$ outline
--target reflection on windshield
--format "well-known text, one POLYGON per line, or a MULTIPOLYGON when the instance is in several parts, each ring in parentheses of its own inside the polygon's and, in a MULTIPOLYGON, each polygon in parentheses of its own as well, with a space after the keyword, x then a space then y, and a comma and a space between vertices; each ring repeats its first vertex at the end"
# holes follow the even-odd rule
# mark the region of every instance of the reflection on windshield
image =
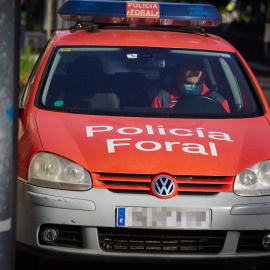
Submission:
POLYGON ((57 48, 54 53, 53 60, 47 73, 39 104, 41 108, 52 110, 91 114, 151 117, 169 117, 219 118, 252 117, 260 115, 257 103, 246 79, 233 54, 217 52, 155 48, 131 47, 71 47, 67 48, 57 48))

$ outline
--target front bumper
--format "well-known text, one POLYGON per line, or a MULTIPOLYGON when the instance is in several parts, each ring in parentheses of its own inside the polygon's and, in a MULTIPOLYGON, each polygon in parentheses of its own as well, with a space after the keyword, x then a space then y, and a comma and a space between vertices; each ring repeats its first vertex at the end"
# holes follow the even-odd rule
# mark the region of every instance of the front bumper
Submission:
MULTIPOLYGON (((263 249, 260 244, 261 237, 270 230, 269 197, 240 197, 232 193, 219 193, 212 195, 185 195, 163 200, 150 195, 115 193, 105 189, 93 189, 89 191, 81 192, 58 190, 36 187, 19 180, 18 185, 17 230, 17 247, 42 256, 74 260, 103 260, 147 262, 153 262, 162 261, 166 262, 201 263, 219 262, 246 263, 259 264, 270 263, 270 251, 263 249), (208 208, 212 211, 210 230, 169 230, 165 228, 151 229, 123 229, 130 239, 127 245, 125 236, 116 227, 116 208, 121 206, 154 207, 163 207, 208 208), (43 242, 40 236, 40 231, 45 225, 61 229, 73 231, 77 236, 77 229, 80 235, 81 243, 77 245, 74 240, 71 244, 49 245, 43 242), (193 243, 198 243, 203 246, 207 246, 210 237, 224 235, 220 249, 192 249, 193 243), (171 235, 169 240, 178 241, 172 249, 164 249, 160 246, 167 246, 169 242, 167 238, 156 248, 152 248, 154 240, 157 244, 161 235, 171 235), (103 232, 107 230, 119 233, 115 236, 103 237, 103 245, 101 241, 103 232), (138 244, 134 249, 130 248, 132 241, 143 241, 148 244, 138 244), (153 231, 158 237, 148 243, 153 231), (144 232, 143 240, 136 238, 140 232, 144 232), (250 242, 255 234, 256 238, 250 247, 250 242), (112 244, 117 244, 117 248, 111 248, 112 244), (191 234, 193 238, 184 238, 191 234), (175 233, 180 236, 176 239, 175 233)), ((210 245, 215 246, 215 241, 210 245)))

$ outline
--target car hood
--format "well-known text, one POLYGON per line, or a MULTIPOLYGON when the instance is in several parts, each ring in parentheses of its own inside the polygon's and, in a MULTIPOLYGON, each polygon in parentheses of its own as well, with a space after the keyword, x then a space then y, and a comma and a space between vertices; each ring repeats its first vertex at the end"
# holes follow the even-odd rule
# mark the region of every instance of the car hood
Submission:
POLYGON ((146 174, 167 173, 175 175, 212 175, 233 176, 248 167, 260 161, 270 158, 269 124, 265 117, 242 119, 182 119, 148 118, 109 116, 83 115, 51 112, 40 110, 36 111, 36 121, 41 141, 44 151, 51 152, 63 156, 76 162, 91 172, 146 174))

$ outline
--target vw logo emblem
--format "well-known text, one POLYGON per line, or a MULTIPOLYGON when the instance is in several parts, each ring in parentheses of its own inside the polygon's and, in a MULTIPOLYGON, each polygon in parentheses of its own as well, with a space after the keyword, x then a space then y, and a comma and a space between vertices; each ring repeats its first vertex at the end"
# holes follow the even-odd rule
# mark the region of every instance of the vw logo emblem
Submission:
POLYGON ((175 182, 169 177, 165 175, 161 175, 155 179, 152 184, 154 193, 161 197, 168 197, 174 193, 175 189, 175 182))

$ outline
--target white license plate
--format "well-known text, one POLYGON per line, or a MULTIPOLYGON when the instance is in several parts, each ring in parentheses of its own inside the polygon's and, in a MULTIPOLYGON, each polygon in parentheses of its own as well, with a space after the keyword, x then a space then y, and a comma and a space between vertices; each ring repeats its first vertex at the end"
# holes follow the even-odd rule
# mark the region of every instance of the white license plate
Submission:
POLYGON ((185 208, 163 207, 157 207, 153 208, 147 207, 116 207, 116 226, 119 227, 147 228, 154 228, 185 229, 209 229, 211 226, 211 210, 207 208, 185 208))

